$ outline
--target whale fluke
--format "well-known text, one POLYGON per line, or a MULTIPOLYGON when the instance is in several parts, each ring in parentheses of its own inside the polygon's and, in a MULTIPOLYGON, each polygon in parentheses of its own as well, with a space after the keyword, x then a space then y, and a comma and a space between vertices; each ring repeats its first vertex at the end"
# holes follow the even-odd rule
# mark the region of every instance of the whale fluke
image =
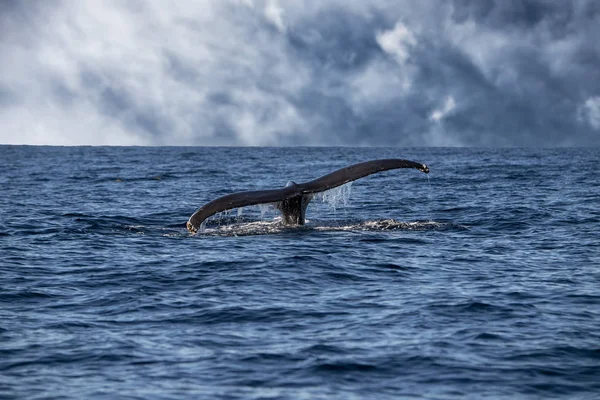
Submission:
POLYGON ((295 225, 303 225, 305 221, 305 211, 314 194, 334 188, 355 180, 375 173, 393 169, 406 168, 413 168, 425 173, 430 173, 427 165, 403 159, 382 159, 359 163, 340 169, 309 182, 298 184, 290 182, 283 188, 279 189, 239 192, 223 196, 212 201, 199 208, 189 219, 186 225, 190 232, 197 232, 203 221, 216 213, 239 207, 268 203, 275 203, 276 207, 282 212, 282 219, 284 224, 295 225))

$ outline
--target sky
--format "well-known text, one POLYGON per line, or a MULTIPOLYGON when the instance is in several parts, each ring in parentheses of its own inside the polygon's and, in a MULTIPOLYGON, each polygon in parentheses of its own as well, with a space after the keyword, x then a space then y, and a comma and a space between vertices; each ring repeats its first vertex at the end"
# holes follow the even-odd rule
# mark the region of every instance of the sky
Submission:
POLYGON ((108 0, 0 1, 0 144, 92 145, 391 146, 600 146, 600 0, 216 0, 178 1, 108 0))

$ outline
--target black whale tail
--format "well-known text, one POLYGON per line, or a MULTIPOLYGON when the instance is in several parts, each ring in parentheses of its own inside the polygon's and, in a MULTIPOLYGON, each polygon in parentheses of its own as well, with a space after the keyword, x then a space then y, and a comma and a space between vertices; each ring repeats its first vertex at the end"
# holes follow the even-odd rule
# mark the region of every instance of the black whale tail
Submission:
POLYGON ((305 216, 307 207, 314 195, 299 195, 294 197, 275 203, 276 208, 281 211, 283 224, 288 225, 305 225, 305 216))
POLYGON ((430 173, 427 165, 408 160, 396 159, 383 159, 356 164, 340 169, 309 182, 298 184, 291 182, 281 189, 241 192, 223 196, 206 204, 200 208, 191 216, 186 225, 190 232, 197 232, 203 221, 209 217, 219 212, 235 208, 266 203, 275 203, 276 207, 282 212, 282 220, 285 225, 304 225, 306 209, 314 194, 334 188, 355 180, 375 173, 393 169, 406 168, 413 168, 425 173, 430 173))

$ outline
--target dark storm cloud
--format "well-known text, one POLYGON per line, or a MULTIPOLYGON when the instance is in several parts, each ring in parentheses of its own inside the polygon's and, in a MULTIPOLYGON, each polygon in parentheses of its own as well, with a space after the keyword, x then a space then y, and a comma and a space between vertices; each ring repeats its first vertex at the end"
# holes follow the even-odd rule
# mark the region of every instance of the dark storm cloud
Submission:
POLYGON ((0 9, 3 36, 0 40, 0 54, 5 61, 0 67, 0 141, 9 143, 106 144, 377 145, 427 146, 431 145, 530 146, 600 145, 600 11, 599 1, 483 0, 427 1, 324 1, 231 0, 189 2, 173 8, 159 2, 137 3, 135 10, 129 2, 57 2, 40 10, 21 5, 0 9))
POLYGON ((380 16, 372 16, 366 17, 335 8, 322 10, 299 22, 287 32, 287 39, 292 50, 291 55, 312 64, 317 69, 325 70, 332 69, 347 71, 360 68, 381 53, 375 37, 374 32, 386 25, 386 21, 380 16))
MULTIPOLYGON (((334 119, 331 131, 350 139, 352 143, 362 139, 371 144, 430 144, 431 135, 418 135, 432 130, 430 117, 437 101, 451 95, 457 106, 439 121, 441 131, 434 144, 445 136, 451 144, 476 145, 569 145, 600 144, 600 137, 593 125, 576 117, 583 104, 600 93, 600 70, 598 60, 598 47, 588 32, 599 30, 592 22, 599 22, 593 6, 579 2, 577 7, 569 3, 508 1, 504 2, 457 1, 446 20, 423 29, 406 65, 396 66, 388 65, 388 74, 393 75, 396 69, 413 67, 411 91, 372 104, 361 117, 349 112, 348 103, 337 104, 336 109, 346 111, 331 114, 342 117, 334 119), (466 47, 452 40, 454 32, 443 26, 449 22, 473 27, 473 35, 484 34, 491 40, 504 40, 501 46, 486 48, 486 41, 466 47), (496 53, 478 60, 477 56, 489 52, 496 53)), ((379 48, 375 52, 372 46, 351 46, 358 51, 363 50, 354 71, 350 71, 347 64, 329 64, 329 68, 338 69, 334 75, 346 78, 348 74, 360 73, 360 69, 373 60, 384 56, 379 48)), ((322 35, 345 38, 351 37, 343 25, 332 33, 330 24, 322 35)), ((330 59, 343 59, 349 50, 346 46, 336 46, 328 49, 335 52, 330 59)), ((377 30, 366 23, 370 32, 377 30)))

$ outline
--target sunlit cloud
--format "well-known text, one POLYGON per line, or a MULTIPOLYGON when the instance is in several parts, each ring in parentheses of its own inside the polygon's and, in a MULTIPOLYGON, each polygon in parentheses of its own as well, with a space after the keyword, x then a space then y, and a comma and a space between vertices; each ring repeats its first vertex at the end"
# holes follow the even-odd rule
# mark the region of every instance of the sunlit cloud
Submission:
POLYGON ((405 64, 409 56, 410 48, 415 46, 417 42, 412 32, 402 23, 398 21, 392 30, 378 32, 376 35, 377 42, 383 50, 393 56, 401 65, 405 64))
POLYGON ((456 105, 454 98, 452 96, 448 96, 442 107, 435 110, 431 113, 430 118, 432 120, 436 122, 439 122, 447 115, 453 110, 455 109, 456 105))
POLYGON ((270 21, 276 26, 278 30, 282 32, 286 29, 283 20, 283 14, 284 10, 279 4, 278 0, 267 0, 265 11, 265 15, 269 21, 270 21))
POLYGON ((538 145, 600 145, 600 53, 595 38, 600 36, 600 6, 593 0, 554 2, 531 0, 523 2, 456 0, 452 2, 388 0, 359 1, 201 0, 174 3, 152 2, 66 0, 41 2, 13 2, 0 8, 0 143, 154 145, 382 145, 415 146, 465 145, 509 146, 538 145))
POLYGON ((586 122, 593 128, 597 130, 600 129, 600 96, 593 96, 595 97, 588 98, 585 102, 579 109, 579 118, 585 122, 586 122))

